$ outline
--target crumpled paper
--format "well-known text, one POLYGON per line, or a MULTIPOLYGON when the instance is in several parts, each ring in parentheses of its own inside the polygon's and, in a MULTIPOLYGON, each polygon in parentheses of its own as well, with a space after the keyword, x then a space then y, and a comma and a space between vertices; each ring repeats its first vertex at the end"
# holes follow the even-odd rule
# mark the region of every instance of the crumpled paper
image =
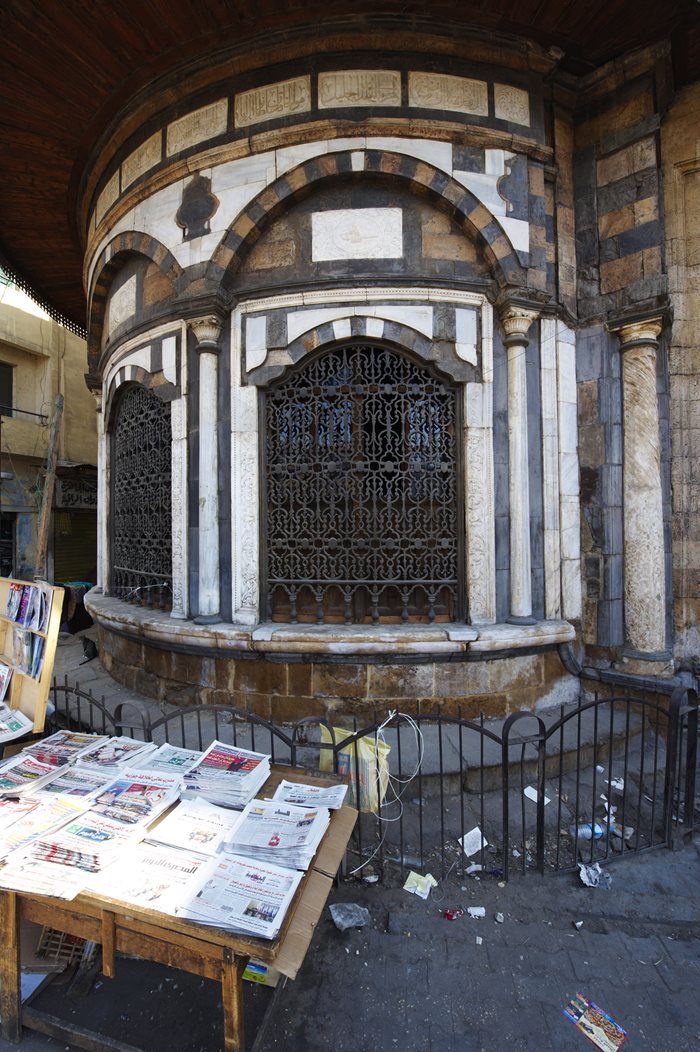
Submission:
POLYGON ((410 893, 417 895, 425 901, 428 897, 432 888, 437 886, 438 882, 431 874, 422 875, 411 870, 402 888, 410 893))
POLYGON ((580 877, 583 884, 589 887, 601 887, 609 890, 612 883, 612 875, 607 871, 601 869, 600 864, 597 862, 593 864, 578 863, 578 867, 580 872, 580 877))

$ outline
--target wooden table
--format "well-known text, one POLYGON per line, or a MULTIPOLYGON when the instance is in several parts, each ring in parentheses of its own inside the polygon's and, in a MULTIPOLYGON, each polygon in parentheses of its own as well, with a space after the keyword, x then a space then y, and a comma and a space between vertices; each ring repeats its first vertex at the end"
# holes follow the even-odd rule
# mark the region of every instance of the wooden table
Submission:
MULTIPOLYGON (((102 971, 107 978, 115 975, 115 952, 136 956, 221 982, 224 1017, 224 1052, 244 1052, 243 1005, 243 972, 251 956, 272 966, 292 980, 301 966, 346 849, 358 813, 353 808, 345 807, 331 813, 330 825, 288 911, 281 932, 275 941, 242 936, 94 894, 84 892, 71 901, 0 890, 0 1012, 2 1037, 14 1043, 20 1043, 22 1025, 95 1052, 136 1052, 135 1048, 57 1019, 28 1006, 22 1006, 20 990, 20 923, 23 919, 102 944, 102 971)), ((270 795, 281 778, 331 784, 338 777, 313 775, 291 768, 277 768, 259 795, 270 795)))

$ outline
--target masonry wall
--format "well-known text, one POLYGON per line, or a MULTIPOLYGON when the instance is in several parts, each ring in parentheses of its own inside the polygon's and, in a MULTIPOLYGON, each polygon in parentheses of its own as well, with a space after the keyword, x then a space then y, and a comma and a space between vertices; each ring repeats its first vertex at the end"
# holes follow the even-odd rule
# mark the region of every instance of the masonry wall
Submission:
POLYGON ((679 92, 662 126, 663 168, 666 230, 665 247, 668 262, 669 294, 673 312, 673 327, 668 354, 670 397, 670 440, 672 452, 671 474, 673 510, 673 569, 675 656, 683 667, 697 669, 700 652, 700 418, 700 214, 700 136, 698 118, 700 111, 700 85, 695 84, 679 92))

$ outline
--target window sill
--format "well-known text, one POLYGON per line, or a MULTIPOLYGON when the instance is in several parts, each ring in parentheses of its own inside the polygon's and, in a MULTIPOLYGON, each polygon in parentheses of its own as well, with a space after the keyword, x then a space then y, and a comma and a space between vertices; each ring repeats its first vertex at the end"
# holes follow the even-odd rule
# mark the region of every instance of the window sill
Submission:
POLYGON ((395 625, 300 625, 265 623, 250 627, 222 622, 203 626, 188 620, 177 620, 162 612, 135 607, 112 597, 106 597, 93 588, 85 598, 85 607, 99 626, 137 641, 163 649, 206 651, 222 658, 242 652, 281 657, 286 654, 298 658, 304 655, 357 655, 414 656, 423 660, 431 654, 438 659, 466 653, 485 655, 514 650, 549 647, 573 641, 575 634, 574 626, 563 620, 539 621, 532 625, 490 624, 467 625, 454 623, 395 625))

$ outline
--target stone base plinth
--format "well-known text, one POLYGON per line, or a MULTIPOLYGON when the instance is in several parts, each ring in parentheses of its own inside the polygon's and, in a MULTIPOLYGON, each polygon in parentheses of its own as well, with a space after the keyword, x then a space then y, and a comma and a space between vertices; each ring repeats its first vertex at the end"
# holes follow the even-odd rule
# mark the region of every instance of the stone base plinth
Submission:
POLYGON ((277 722, 291 722, 306 716, 354 715, 363 720, 394 709, 409 712, 502 716, 518 710, 574 701, 578 695, 578 680, 564 670, 556 646, 573 638, 574 631, 566 622, 541 622, 532 626, 491 625, 304 626, 262 625, 252 629, 223 624, 204 626, 133 607, 113 599, 90 594, 87 605, 98 627, 98 642, 102 664, 118 682, 156 700, 185 707, 198 704, 231 704, 277 722))

